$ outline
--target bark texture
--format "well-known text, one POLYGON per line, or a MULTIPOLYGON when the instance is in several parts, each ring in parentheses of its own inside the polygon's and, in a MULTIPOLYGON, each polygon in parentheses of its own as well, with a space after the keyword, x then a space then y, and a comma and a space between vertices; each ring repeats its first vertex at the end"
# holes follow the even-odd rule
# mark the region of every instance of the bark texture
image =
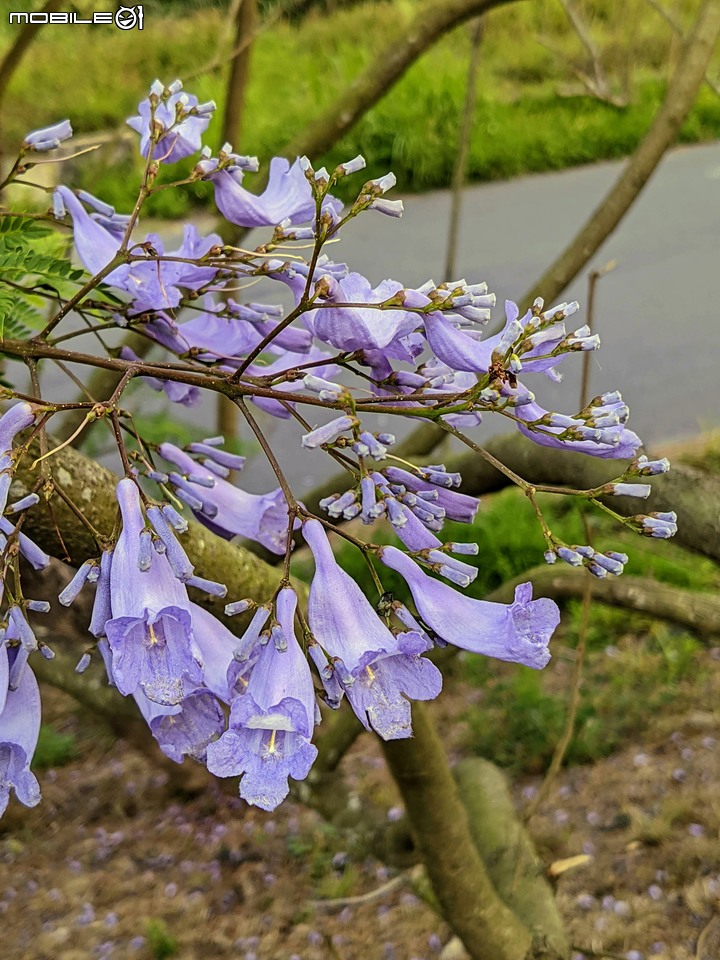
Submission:
POLYGON ((437 733, 423 704, 416 702, 413 706, 413 739, 382 743, 386 760, 403 798, 411 828, 426 866, 433 892, 447 921, 462 941, 473 960, 526 960, 532 956, 532 938, 527 928, 501 899, 493 884, 473 842, 466 812, 460 798, 437 733))

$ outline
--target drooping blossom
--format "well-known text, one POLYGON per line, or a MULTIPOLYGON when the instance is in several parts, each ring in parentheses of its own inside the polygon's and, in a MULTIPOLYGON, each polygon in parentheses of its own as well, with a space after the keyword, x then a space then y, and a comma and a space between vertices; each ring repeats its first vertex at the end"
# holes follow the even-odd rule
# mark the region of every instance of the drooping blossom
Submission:
POLYGON ((134 481, 126 478, 118 483, 117 493, 124 526, 114 551, 110 573, 110 599, 112 618, 104 626, 113 657, 113 677, 120 692, 127 696, 139 688, 150 699, 162 705, 173 705, 181 702, 192 688, 202 683, 202 659, 193 636, 190 603, 185 586, 174 574, 167 556, 152 549, 144 556, 141 536, 146 525, 141 509, 138 489, 134 481))
POLYGON ((13 462, 12 449, 15 436, 34 422, 36 414, 32 406, 26 402, 19 402, 14 404, 0 416, 0 517, 5 509, 12 479, 13 462))
MULTIPOLYGON (((170 402, 179 404, 189 408, 199 405, 202 401, 202 391, 197 387, 175 381, 146 376, 141 378, 152 390, 164 393, 170 402)), ((140 362, 140 359, 129 346, 125 345, 120 350, 121 359, 140 362)))
POLYGON ((203 502, 212 505, 215 509, 211 516, 201 509, 193 511, 198 520, 214 532, 227 539, 239 536, 259 542, 274 553, 281 554, 285 552, 288 533, 288 515, 287 502, 280 488, 261 495, 248 493, 219 476, 172 444, 164 442, 159 449, 160 455, 169 462, 174 463, 186 478, 214 481, 212 488, 202 490, 203 502))
POLYGON ((548 643, 560 619, 557 605, 548 598, 532 600, 532 585, 528 583, 516 587, 514 603, 508 605, 475 599, 465 596, 449 586, 425 574, 411 558, 392 546, 381 548, 380 557, 385 565, 401 574, 411 591, 415 605, 422 620, 441 639, 467 650, 504 660, 518 662, 537 669, 544 667, 550 659, 548 643))
POLYGON ((550 414, 533 400, 515 408, 518 429, 536 444, 559 449, 575 450, 591 456, 606 459, 629 459, 635 455, 642 442, 638 435, 624 426, 624 420, 614 417, 615 422, 605 427, 596 427, 592 419, 584 421, 576 421, 572 418, 567 418, 564 422, 560 422, 560 415, 550 414), (550 421, 540 424, 536 423, 545 419, 550 421), (538 424, 532 428, 528 423, 538 424))
MULTIPOLYGON (((315 200, 309 183, 298 158, 292 165, 285 158, 277 157, 271 159, 267 186, 261 195, 252 194, 241 185, 242 171, 238 171, 241 177, 208 161, 204 178, 212 181, 215 188, 215 201, 220 211, 229 222, 244 227, 274 226, 287 219, 292 225, 310 221, 315 215, 315 200)), ((323 204, 336 213, 342 209, 342 204, 328 195, 323 204)))
POLYGON ((392 342, 413 332, 420 325, 422 317, 401 308, 393 309, 333 306, 334 303, 377 304, 390 299, 402 289, 402 284, 391 280, 383 280, 374 290, 367 279, 358 273, 351 273, 339 280, 326 278, 327 293, 324 299, 325 305, 306 316, 305 320, 319 339, 343 351, 366 350, 382 350, 392 342))
MULTIPOLYGON (((8 805, 11 789, 23 805, 30 807, 37 805, 41 799, 40 790, 36 777, 30 770, 30 763, 37 744, 40 727, 40 696, 37 681, 29 666, 25 662, 20 671, 15 669, 17 659, 22 656, 22 648, 0 643, 0 817, 4 813, 8 805)), ((18 639, 10 624, 5 639, 18 639)))
MULTIPOLYGON (((103 282, 129 295, 134 312, 163 310, 176 307, 180 303, 183 289, 195 290, 212 280, 217 271, 214 267, 198 266, 171 259, 159 261, 154 259, 119 265, 106 276, 103 282)), ((120 249, 126 218, 115 213, 113 208, 83 191, 83 201, 95 207, 95 213, 89 213, 78 195, 62 184, 54 190, 55 215, 61 217, 69 213, 73 223, 73 238, 78 257, 89 273, 96 275, 112 261, 120 249)), ((218 235, 200 237, 194 225, 186 225, 181 246, 166 256, 198 260, 221 241, 218 235)), ((164 245, 156 234, 149 234, 144 242, 159 255, 164 255, 164 245)))
POLYGON ((317 749, 310 743, 316 715, 315 693, 308 663, 296 639, 293 622, 298 599, 292 589, 284 588, 278 595, 276 603, 276 624, 269 639, 264 645, 250 675, 245 692, 232 701, 228 731, 207 747, 207 767, 212 772, 222 777, 241 775, 240 796, 248 802, 265 810, 274 810, 289 792, 288 779, 302 780, 306 777, 317 755, 317 749))
POLYGON ((190 690, 179 703, 171 705, 158 704, 144 695, 140 689, 136 689, 133 696, 152 734, 158 742, 162 750, 170 759, 180 763, 188 756, 201 762, 205 761, 208 744, 225 730, 225 718, 216 698, 208 689, 190 690))
POLYGON ((303 525, 303 535, 315 558, 315 570, 308 603, 309 626, 318 644, 310 651, 318 667, 330 701, 337 703, 344 693, 358 717, 367 729, 373 729, 385 740, 411 737, 410 700, 433 700, 441 691, 442 677, 436 667, 420 655, 428 649, 427 639, 415 632, 394 635, 380 618, 353 579, 338 566, 323 527, 318 521, 310 520, 303 525))

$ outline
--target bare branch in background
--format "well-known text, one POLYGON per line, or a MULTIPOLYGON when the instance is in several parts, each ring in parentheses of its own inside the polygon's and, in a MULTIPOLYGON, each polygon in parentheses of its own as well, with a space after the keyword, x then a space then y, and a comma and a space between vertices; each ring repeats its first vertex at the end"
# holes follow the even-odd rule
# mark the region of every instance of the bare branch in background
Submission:
MULTIPOLYGON (((681 40, 685 41, 685 35, 682 26, 673 13, 666 8, 659 0, 645 0, 669 25, 673 31, 681 40)), ((718 96, 720 96, 720 83, 712 78, 706 71, 704 79, 708 87, 718 96)))
MULTIPOLYGON (((567 287, 585 267, 600 247, 609 237, 638 197, 668 149, 675 143, 678 133, 694 104, 700 86, 705 79, 707 67, 720 35, 720 3, 716 0, 706 0, 698 15, 693 31, 686 43, 685 49, 650 129, 625 166, 610 191, 592 213, 584 225, 545 273, 519 301, 521 315, 529 308, 537 297, 542 297, 549 303, 556 301, 567 287)), ((443 440, 442 430, 430 425, 421 425, 404 442, 427 455, 443 440)))
MULTIPOLYGON (((559 0, 571 26, 588 54, 589 60, 589 70, 585 70, 572 64, 567 64, 589 94, 599 100, 619 108, 627 107, 630 98, 628 88, 621 97, 612 93, 610 82, 602 62, 602 55, 581 15, 572 0, 559 0)), ((540 43, 554 55, 558 56, 557 50, 546 40, 540 39, 540 43)))
POLYGON ((454 277, 460 221, 463 188, 465 183, 477 93, 477 75, 480 62, 482 40, 484 33, 484 19, 480 17, 471 25, 470 38, 470 54, 466 85, 466 93, 459 134, 458 147, 452 181, 451 211, 448 235, 448 242, 444 277, 454 277))

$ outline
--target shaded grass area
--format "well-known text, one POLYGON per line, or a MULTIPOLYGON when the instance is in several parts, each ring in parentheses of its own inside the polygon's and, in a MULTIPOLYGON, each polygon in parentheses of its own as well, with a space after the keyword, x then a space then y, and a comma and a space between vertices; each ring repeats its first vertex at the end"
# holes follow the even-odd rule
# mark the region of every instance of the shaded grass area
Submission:
MULTIPOLYGON (((642 0, 630 0, 622 5, 586 0, 580 6, 602 55, 614 93, 630 90, 629 106, 617 108, 585 95, 571 68, 587 67, 582 46, 553 0, 536 0, 504 7, 488 15, 478 82, 479 91, 468 172, 472 180, 493 180, 623 156, 632 150, 649 126, 679 52, 678 42, 662 19, 642 0)), ((15 142, 29 129, 68 115, 79 133, 115 127, 132 113, 154 75, 168 82, 176 75, 189 79, 186 85, 202 99, 214 98, 223 111, 224 71, 202 72, 217 53, 223 10, 198 4, 169 16, 154 7, 142 34, 92 28, 46 29, 12 83, 4 112, 4 137, 15 142)), ((235 147, 266 159, 303 130, 372 59, 389 37, 404 31, 419 5, 403 0, 390 3, 368 3, 328 16, 311 16, 300 24, 275 24, 255 44, 243 140, 235 147)), ((454 161, 469 49, 468 30, 461 28, 445 38, 409 70, 387 97, 373 107, 328 156, 311 159, 331 165, 361 152, 367 157, 370 177, 393 169, 403 191, 447 186, 454 161)), ((136 195, 141 166, 137 160, 109 148, 76 163, 78 181, 121 209, 129 208, 136 195)), ((705 87, 680 136, 685 143, 706 140, 720 135, 720 99, 705 87)), ((157 216, 179 216, 212 194, 208 186, 159 193, 147 208, 157 216)), ((687 29, 696 6, 694 0, 680 0, 674 5, 687 29)), ((209 130, 208 143, 219 146, 220 122, 209 130)), ((0 40, 7 47, 11 28, 2 25, 0 40)), ((716 54, 713 70, 720 68, 720 54, 716 54)))

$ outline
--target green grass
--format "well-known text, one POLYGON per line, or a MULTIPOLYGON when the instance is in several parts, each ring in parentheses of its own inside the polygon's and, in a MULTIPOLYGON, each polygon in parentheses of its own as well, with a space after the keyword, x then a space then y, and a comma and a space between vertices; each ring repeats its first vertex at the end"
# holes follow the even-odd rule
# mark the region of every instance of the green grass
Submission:
MULTIPOLYGON (((667 25, 641 0, 615 4, 587 0, 582 4, 615 92, 622 91, 627 64, 632 63, 630 106, 620 109, 584 95, 570 68, 584 65, 583 49, 553 0, 538 0, 503 7, 488 16, 478 81, 478 98, 468 172, 472 180, 491 180, 622 156, 632 150, 649 126, 679 52, 667 25), (553 52, 538 42, 542 36, 553 52)), ((163 8, 151 8, 142 34, 87 28, 45 29, 11 84, 4 111, 4 136, 10 141, 19 139, 29 129, 69 115, 79 133, 115 127, 134 111, 152 78, 190 77, 214 58, 224 12, 197 4, 172 16, 163 16, 163 8)), ((403 32, 418 6, 408 0, 366 4, 333 15, 309 17, 300 24, 276 24, 255 42, 241 150, 267 158, 303 130, 368 63, 390 36, 403 32)), ((322 161, 329 165, 364 152, 371 177, 393 168, 402 191, 447 186, 453 166, 469 50, 468 30, 462 28, 445 37, 409 70, 388 96, 370 110, 322 161)), ((75 162, 68 178, 127 210, 137 191, 139 162, 109 148, 75 162)), ((714 138, 720 133, 720 99, 705 87, 680 136, 685 143, 714 138)), ((205 202, 210 191, 205 187, 163 192, 151 201, 150 212, 162 216, 181 216, 192 202, 205 202)), ((213 97, 222 109, 225 75, 220 71, 191 79, 186 86, 203 99, 213 97)), ((676 3, 686 27, 692 18, 693 0, 676 3)), ((209 143, 217 147, 221 130, 219 121, 209 131, 209 143)), ((10 27, 0 27, 0 44, 8 46, 10 27)), ((716 54, 713 71, 720 69, 720 54, 716 54)))
MULTIPOLYGON (((687 710, 695 703, 694 684, 702 684, 706 675, 698 663, 699 642, 686 632, 619 610, 610 610, 596 604, 593 609, 581 698, 574 735, 565 758, 565 764, 592 763, 641 736, 662 712, 687 710)), ((466 710, 467 735, 464 741, 470 750, 516 772, 540 772, 546 768, 564 729, 569 692, 552 690, 551 666, 543 673, 524 668, 500 668, 486 658, 463 656, 455 672, 484 690, 482 703, 466 710)), ((565 640, 576 641, 579 621, 579 605, 572 605, 566 616, 565 640)))
POLYGON ((64 734, 58 731, 53 726, 42 724, 40 730, 38 743, 34 753, 32 764, 33 769, 37 771, 66 765, 76 757, 78 751, 76 738, 71 734, 64 734))
POLYGON ((157 960, 166 960, 177 953, 178 945, 177 939, 170 933, 164 921, 160 919, 152 919, 147 921, 146 932, 149 948, 153 957, 157 960))

